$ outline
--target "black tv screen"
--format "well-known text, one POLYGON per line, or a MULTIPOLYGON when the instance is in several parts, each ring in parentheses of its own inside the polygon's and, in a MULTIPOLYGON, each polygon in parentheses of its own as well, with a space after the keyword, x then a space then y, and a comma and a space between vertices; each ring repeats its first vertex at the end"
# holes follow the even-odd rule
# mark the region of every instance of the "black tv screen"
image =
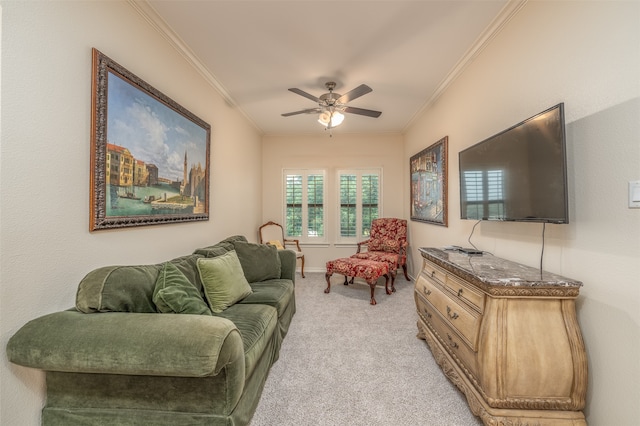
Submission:
POLYGON ((538 222, 553 223, 568 223, 567 181, 565 139, 564 104, 561 103, 464 150, 459 153, 461 219, 538 222))

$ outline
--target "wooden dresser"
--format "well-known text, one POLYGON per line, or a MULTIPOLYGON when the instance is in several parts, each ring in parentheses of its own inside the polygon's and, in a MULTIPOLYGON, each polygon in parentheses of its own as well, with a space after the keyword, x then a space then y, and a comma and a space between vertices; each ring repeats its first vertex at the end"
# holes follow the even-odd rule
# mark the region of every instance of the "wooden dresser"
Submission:
POLYGON ((586 425, 583 413, 587 384, 587 360, 581 333, 575 311, 575 300, 583 283, 489 255, 470 255, 433 248, 420 248, 424 266, 415 284, 415 300, 418 313, 418 337, 425 340, 446 376, 465 394, 471 409, 487 425, 586 425))

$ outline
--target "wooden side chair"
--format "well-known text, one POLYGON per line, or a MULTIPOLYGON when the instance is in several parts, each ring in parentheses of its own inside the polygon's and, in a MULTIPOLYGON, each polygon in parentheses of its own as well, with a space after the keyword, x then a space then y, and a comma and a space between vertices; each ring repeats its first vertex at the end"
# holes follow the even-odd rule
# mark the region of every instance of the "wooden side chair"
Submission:
POLYGON ((407 271, 407 266, 406 262, 407 256, 407 221, 403 219, 393 218, 379 218, 372 221, 370 232, 370 236, 367 240, 357 243, 357 252, 352 257, 382 262, 386 262, 397 267, 402 267, 406 280, 410 281, 407 271), (362 247, 366 247, 367 251, 361 251, 362 247))
POLYGON ((304 254, 301 249, 299 244, 299 240, 295 239, 285 239, 283 227, 280 224, 270 221, 260 226, 259 230, 260 242, 262 244, 270 244, 275 246, 279 249, 287 249, 295 251, 296 255, 296 259, 301 259, 301 274, 302 278, 305 278, 304 271, 304 254))

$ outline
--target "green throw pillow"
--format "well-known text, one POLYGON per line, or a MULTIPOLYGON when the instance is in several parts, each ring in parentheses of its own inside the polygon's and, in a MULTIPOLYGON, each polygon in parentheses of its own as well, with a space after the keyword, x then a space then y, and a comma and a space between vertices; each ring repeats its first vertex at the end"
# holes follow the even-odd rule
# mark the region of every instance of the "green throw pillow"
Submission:
POLYGON ((216 313, 220 313, 235 303, 241 300, 253 292, 248 282, 243 273, 242 267, 235 251, 229 251, 223 255, 212 258, 201 258, 197 260, 197 266, 203 285, 205 292, 205 296, 212 311, 216 313))
POLYGON ((198 290, 175 265, 169 262, 165 262, 157 278, 153 295, 153 300, 159 312, 164 313, 190 314, 203 315, 212 315, 211 311, 198 290))
POLYGON ((259 282, 271 279, 278 279, 281 275, 281 265, 276 246, 265 244, 258 244, 239 241, 234 241, 233 243, 245 276, 248 282, 252 283, 259 282))

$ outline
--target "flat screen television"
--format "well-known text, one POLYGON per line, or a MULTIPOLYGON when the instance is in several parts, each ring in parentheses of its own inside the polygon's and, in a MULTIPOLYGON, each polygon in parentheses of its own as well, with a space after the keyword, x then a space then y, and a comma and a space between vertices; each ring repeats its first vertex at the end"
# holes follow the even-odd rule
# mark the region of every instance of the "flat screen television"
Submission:
POLYGON ((567 189, 567 179, 565 139, 564 104, 560 103, 499 133, 464 150, 459 153, 461 219, 556 223, 560 224, 569 222, 567 189))

